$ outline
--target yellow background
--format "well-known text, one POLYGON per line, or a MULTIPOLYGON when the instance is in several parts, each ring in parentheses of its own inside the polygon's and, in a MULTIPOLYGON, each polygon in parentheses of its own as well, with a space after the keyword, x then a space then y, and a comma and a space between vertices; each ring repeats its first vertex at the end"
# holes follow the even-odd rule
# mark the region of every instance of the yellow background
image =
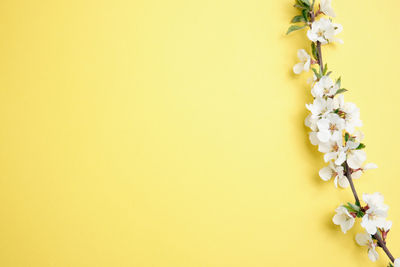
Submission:
MULTIPOLYGON (((321 155, 309 143, 303 121, 307 113, 304 106, 311 98, 306 80, 310 75, 293 76, 291 68, 297 62, 296 50, 309 47, 304 30, 285 37, 289 21, 296 13, 291 1, 251 0, 243 1, 221 0, 115 0, 111 1, 65 0, 53 1, 3 0, 0 5, 0 201, 0 266, 38 266, 230 267, 295 266, 386 266, 387 260, 383 253, 379 264, 369 262, 365 248, 358 247, 353 240, 358 227, 345 235, 331 221, 335 207, 353 199, 350 190, 335 190, 333 183, 321 181, 316 173, 324 165, 321 155)), ((345 44, 324 48, 324 57, 336 77, 340 74, 345 88, 349 89, 346 98, 357 103, 361 110, 369 160, 380 166, 355 182, 359 192, 382 192, 391 208, 388 217, 395 222, 388 241, 393 254, 400 257, 399 131, 399 42, 398 1, 357 1, 337 0, 332 2, 338 16, 335 20, 345 27, 340 35, 345 44)))

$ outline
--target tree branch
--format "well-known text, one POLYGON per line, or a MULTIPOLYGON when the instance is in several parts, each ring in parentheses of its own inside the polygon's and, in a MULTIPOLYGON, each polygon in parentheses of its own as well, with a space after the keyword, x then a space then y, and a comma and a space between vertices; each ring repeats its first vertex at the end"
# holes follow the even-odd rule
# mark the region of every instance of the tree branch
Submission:
MULTIPOLYGON (((355 187, 351 176, 351 171, 348 165, 347 161, 346 160, 344 164, 345 168, 345 175, 349 182, 356 204, 361 207, 360 201, 355 187)), ((395 260, 395 259, 389 250, 379 234, 379 232, 372 236, 377 240, 378 244, 383 250, 391 261, 393 264, 395 260)), ((321 47, 321 43, 317 41, 316 43, 317 53, 318 58, 317 62, 319 66, 321 74, 323 73, 324 69, 322 54, 321 47)), ((315 20, 316 15, 314 11, 310 11, 310 23, 314 22, 315 20)), ((311 24, 309 25, 311 29, 311 24)))

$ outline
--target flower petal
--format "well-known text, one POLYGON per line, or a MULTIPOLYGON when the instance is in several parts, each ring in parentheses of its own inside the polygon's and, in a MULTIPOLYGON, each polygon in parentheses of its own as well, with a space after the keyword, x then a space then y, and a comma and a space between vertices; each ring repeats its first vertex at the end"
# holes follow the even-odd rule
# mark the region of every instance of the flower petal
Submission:
POLYGON ((307 52, 303 49, 299 49, 297 53, 297 55, 300 61, 304 63, 310 58, 310 57, 307 52))
POLYGON ((338 182, 340 187, 345 188, 349 187, 350 184, 349 183, 348 179, 346 177, 342 176, 343 177, 338 177, 338 182))
POLYGON ((332 169, 328 166, 323 168, 319 171, 319 176, 320 176, 322 180, 327 181, 331 179, 333 174, 333 173, 332 169))
POLYGON ((378 166, 376 164, 372 163, 367 163, 363 168, 363 170, 374 169, 378 168, 378 166))
POLYGON ((298 64, 294 65, 293 70, 294 73, 296 74, 300 74, 303 70, 304 64, 302 63, 296 63, 298 64))
POLYGON ((324 131, 319 131, 317 134, 318 139, 322 142, 324 143, 329 141, 329 140, 331 136, 331 135, 328 130, 322 130, 324 131))
POLYGON ((343 163, 346 159, 346 154, 344 152, 340 152, 335 162, 336 165, 340 165, 343 164, 343 163))
POLYGON ((362 172, 363 171, 359 170, 354 172, 351 174, 351 176, 353 179, 357 179, 361 177, 362 173, 362 172))
POLYGON ((370 248, 368 251, 368 256, 370 260, 374 262, 378 260, 379 256, 376 250, 374 249, 376 248, 370 248))
POLYGON ((366 246, 368 245, 371 240, 372 242, 372 240, 369 234, 365 233, 358 233, 355 238, 358 245, 362 246, 366 246))

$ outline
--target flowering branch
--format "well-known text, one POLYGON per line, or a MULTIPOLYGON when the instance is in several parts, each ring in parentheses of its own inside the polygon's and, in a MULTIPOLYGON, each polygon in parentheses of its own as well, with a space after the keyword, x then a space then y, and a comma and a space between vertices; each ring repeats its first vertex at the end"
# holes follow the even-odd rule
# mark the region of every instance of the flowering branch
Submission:
POLYGON ((287 33, 308 27, 307 36, 311 43, 311 52, 313 58, 303 49, 298 50, 298 56, 301 62, 293 66, 293 71, 297 74, 310 69, 314 72, 311 92, 314 98, 313 103, 305 105, 310 112, 304 123, 311 129, 309 137, 312 144, 318 146, 318 150, 323 153, 325 162, 329 162, 328 166, 321 169, 318 174, 326 182, 334 177, 334 184, 343 188, 350 187, 354 197, 355 203, 342 204, 336 210, 336 214, 333 218, 333 223, 340 226, 341 230, 345 233, 352 228, 357 218, 361 218, 361 225, 367 232, 356 234, 356 241, 359 245, 368 247, 368 257, 375 262, 379 256, 375 247, 381 247, 390 260, 389 267, 400 267, 400 258, 395 259, 386 245, 386 238, 392 225, 391 221, 386 220, 388 207, 383 201, 383 197, 380 193, 368 194, 363 194, 362 199, 366 205, 362 206, 353 181, 361 176, 366 170, 377 168, 376 164, 371 163, 363 164, 366 159, 365 144, 361 143, 364 134, 357 128, 362 126, 359 110, 355 104, 344 101, 343 93, 348 90, 341 88, 341 77, 334 82, 330 76, 332 72, 328 72, 327 64, 323 65, 322 46, 334 42, 343 42, 335 36, 342 31, 342 25, 333 23, 331 18, 324 17, 316 20, 319 15, 324 15, 335 18, 335 13, 331 6, 331 0, 321 0, 317 10, 315 6, 315 0, 296 0, 295 7, 302 13, 294 17, 291 23, 302 23, 303 25, 295 24, 289 27, 287 33), (316 64, 319 66, 319 71, 311 66, 316 64))

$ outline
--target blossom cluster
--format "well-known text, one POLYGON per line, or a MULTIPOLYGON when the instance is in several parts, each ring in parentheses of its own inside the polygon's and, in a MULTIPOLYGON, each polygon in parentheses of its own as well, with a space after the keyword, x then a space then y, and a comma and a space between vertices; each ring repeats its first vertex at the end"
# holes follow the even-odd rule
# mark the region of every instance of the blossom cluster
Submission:
MULTIPOLYGON (((309 0, 296 0, 295 7, 299 9, 302 13, 292 19, 292 23, 303 23, 303 26, 293 25, 288 29, 288 33, 308 27, 307 36, 311 43, 311 55, 304 49, 299 49, 297 55, 300 62, 293 66, 294 73, 298 74, 312 70, 313 74, 311 81, 311 94, 313 98, 313 102, 305 105, 310 114, 305 118, 305 125, 310 129, 309 138, 312 144, 318 147, 319 152, 324 153, 324 160, 328 165, 319 171, 319 175, 323 181, 333 180, 335 186, 345 188, 351 186, 356 202, 341 205, 336 209, 336 213, 333 218, 333 223, 339 226, 344 233, 352 228, 357 218, 361 218, 361 226, 365 229, 365 233, 356 234, 356 241, 359 245, 368 247, 368 256, 373 262, 379 258, 375 247, 382 246, 377 240, 381 240, 385 245, 387 235, 393 223, 387 220, 388 207, 384 202, 383 196, 379 193, 363 194, 362 199, 365 205, 361 204, 355 191, 353 180, 361 177, 362 173, 368 170, 377 168, 376 164, 366 162, 365 144, 362 143, 364 135, 359 129, 362 125, 359 108, 353 103, 344 101, 344 94, 347 90, 341 87, 341 78, 333 79, 332 72, 328 71, 327 65, 322 64, 321 46, 335 42, 344 43, 335 36, 343 30, 341 25, 331 21, 336 15, 331 5, 331 0, 320 0, 317 11, 314 11, 315 2, 310 3, 309 0), (329 17, 317 18, 321 14, 329 17), (319 65, 316 70, 313 65, 319 65)), ((389 266, 400 267, 400 259, 395 260, 391 259, 394 265, 390 262, 389 266)))

